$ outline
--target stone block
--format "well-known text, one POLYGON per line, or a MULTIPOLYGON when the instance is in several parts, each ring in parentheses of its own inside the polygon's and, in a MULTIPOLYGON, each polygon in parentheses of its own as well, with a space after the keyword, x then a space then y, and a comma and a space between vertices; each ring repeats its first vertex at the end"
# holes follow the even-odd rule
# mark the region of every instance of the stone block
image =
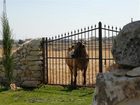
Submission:
MULTIPOLYGON (((114 72, 102 73, 98 74, 96 81, 96 85, 93 103, 93 105, 140 105, 137 103, 140 103, 139 96, 140 98, 140 76, 135 77, 131 77, 126 75, 118 76, 114 75, 115 70, 114 72)), ((123 70, 126 71, 126 74, 131 71, 129 71, 123 70)))
POLYGON ((28 55, 30 56, 26 56, 26 60, 28 61, 39 60, 42 58, 39 56, 34 56, 28 55))
POLYGON ((31 62, 28 61, 27 65, 29 66, 33 66, 40 65, 44 62, 40 61, 29 61, 31 62))
POLYGON ((25 81, 20 85, 23 87, 30 88, 34 88, 38 87, 41 83, 40 81, 25 81))
POLYGON ((32 56, 39 56, 40 55, 41 57, 41 51, 31 51, 29 55, 32 56))
POLYGON ((37 78, 41 78, 42 77, 42 73, 39 71, 35 71, 31 73, 33 74, 32 77, 37 78))
POLYGON ((36 66, 29 66, 28 68, 29 70, 36 71, 40 70, 41 72, 42 68, 42 67, 38 65, 34 65, 36 66))

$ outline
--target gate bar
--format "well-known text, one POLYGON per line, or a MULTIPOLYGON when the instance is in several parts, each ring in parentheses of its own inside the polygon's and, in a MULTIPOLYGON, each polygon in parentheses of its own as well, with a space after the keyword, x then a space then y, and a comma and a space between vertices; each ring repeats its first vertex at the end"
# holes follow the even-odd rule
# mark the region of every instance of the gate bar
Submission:
POLYGON ((43 77, 42 80, 43 78, 43 83, 45 83, 45 75, 46 63, 45 64, 46 60, 46 56, 45 45, 45 38, 42 38, 42 44, 41 42, 42 49, 43 53, 42 51, 43 61, 43 66, 42 71, 43 77))
POLYGON ((102 66, 103 68, 102 63, 102 23, 100 21, 98 25, 99 25, 99 73, 102 73, 102 66))
POLYGON ((45 41, 46 43, 46 59, 45 57, 46 61, 46 68, 45 71, 46 69, 45 74, 45 78, 46 76, 45 80, 45 84, 48 84, 48 39, 47 37, 45 41))

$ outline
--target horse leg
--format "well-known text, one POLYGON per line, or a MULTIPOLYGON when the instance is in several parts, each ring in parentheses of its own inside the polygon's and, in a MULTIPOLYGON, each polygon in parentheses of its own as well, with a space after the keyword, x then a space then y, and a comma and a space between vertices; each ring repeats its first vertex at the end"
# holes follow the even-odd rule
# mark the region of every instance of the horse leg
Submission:
POLYGON ((74 85, 76 88, 77 78, 77 69, 75 67, 74 72, 74 85))
POLYGON ((73 85, 73 68, 70 68, 71 76, 71 85, 73 85))
POLYGON ((73 70, 72 68, 73 72, 74 79, 72 87, 75 88, 76 86, 76 81, 77 71, 76 62, 74 58, 73 61, 73 70))
POLYGON ((71 86, 73 86, 73 70, 71 70, 71 86))
POLYGON ((83 85, 86 85, 86 69, 87 71, 86 67, 83 71, 83 77, 84 81, 83 79, 83 85))
POLYGON ((73 85, 73 67, 69 66, 71 77, 71 85, 73 85))

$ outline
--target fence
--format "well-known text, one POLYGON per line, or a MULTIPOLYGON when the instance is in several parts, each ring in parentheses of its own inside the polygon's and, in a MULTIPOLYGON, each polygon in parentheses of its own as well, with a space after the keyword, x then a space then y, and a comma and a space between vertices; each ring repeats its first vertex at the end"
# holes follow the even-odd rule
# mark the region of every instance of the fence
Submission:
MULTIPOLYGON (((50 38, 44 38, 42 39, 43 55, 43 72, 44 82, 45 84, 58 85, 70 85, 71 75, 70 76, 70 71, 68 67, 65 62, 65 61, 67 58, 67 52, 68 48, 72 46, 73 44, 78 42, 81 41, 85 42, 87 52, 89 56, 89 62, 86 74, 86 86, 93 86, 95 83, 96 79, 96 75, 100 72, 104 72, 106 67, 109 67, 114 61, 111 52, 112 43, 115 36, 118 34, 119 30, 116 26, 115 28, 113 27, 108 26, 104 25, 104 27, 101 22, 99 22, 97 27, 96 24, 93 28, 93 26, 82 29, 65 34, 60 35, 50 38)), ((82 75, 81 71, 78 71, 77 80, 77 84, 78 86, 82 86, 82 75)))

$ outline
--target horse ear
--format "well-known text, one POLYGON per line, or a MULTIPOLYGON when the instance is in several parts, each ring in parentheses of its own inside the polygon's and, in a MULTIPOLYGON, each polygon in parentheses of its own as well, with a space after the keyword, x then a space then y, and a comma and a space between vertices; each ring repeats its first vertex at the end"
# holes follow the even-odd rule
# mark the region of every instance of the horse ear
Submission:
POLYGON ((74 45, 73 45, 67 49, 69 50, 67 51, 72 51, 70 50, 74 49, 74 45))

